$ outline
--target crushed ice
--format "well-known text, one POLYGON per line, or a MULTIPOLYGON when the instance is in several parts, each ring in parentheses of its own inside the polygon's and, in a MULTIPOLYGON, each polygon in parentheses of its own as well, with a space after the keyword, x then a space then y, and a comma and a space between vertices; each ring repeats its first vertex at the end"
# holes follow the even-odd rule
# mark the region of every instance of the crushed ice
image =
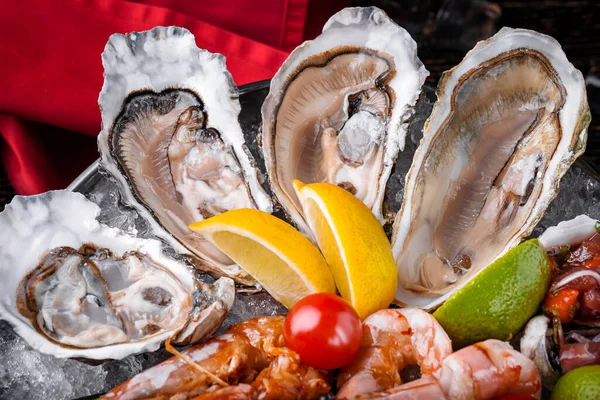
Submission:
MULTIPOLYGON (((12 329, 5 321, 0 322, 0 398, 24 398, 34 400, 61 399, 73 399, 105 392, 147 368, 171 356, 163 349, 156 352, 130 356, 120 361, 108 361, 99 365, 91 365, 82 361, 70 359, 59 359, 32 350, 12 329)), ((547 228, 583 213, 600 220, 600 176, 583 163, 579 163, 570 169, 562 179, 560 192, 531 236, 537 236, 547 228)), ((110 226, 114 226, 142 237, 153 237, 148 225, 134 210, 120 204, 120 196, 112 179, 100 174, 80 184, 80 190, 101 207, 100 221, 110 226)), ((410 167, 413 155, 422 137, 422 127, 431 111, 435 97, 433 89, 425 87, 416 108, 416 112, 409 125, 404 151, 399 154, 394 171, 386 188, 387 201, 391 212, 397 212, 401 206, 404 190, 404 178, 410 167)), ((253 293, 238 293, 233 308, 219 330, 219 334, 230 326, 256 316, 284 315, 288 310, 264 292, 253 293)), ((250 152, 264 176, 264 161, 260 152, 257 138, 260 125, 260 106, 267 93, 267 88, 244 95, 240 98, 242 109, 240 119, 250 152)))

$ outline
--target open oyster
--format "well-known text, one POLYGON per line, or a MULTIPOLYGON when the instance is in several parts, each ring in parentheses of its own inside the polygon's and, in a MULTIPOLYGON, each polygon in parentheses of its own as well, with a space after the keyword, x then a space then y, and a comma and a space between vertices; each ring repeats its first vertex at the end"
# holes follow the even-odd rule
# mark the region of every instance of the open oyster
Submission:
POLYGON ((262 145, 272 190, 290 217, 304 233, 310 232, 301 215, 301 207, 292 186, 292 179, 299 179, 306 183, 325 181, 339 185, 354 194, 370 207, 379 219, 383 221, 382 206, 385 186, 399 150, 403 148, 406 125, 428 73, 417 56, 416 44, 405 30, 398 26, 380 9, 374 7, 345 9, 332 16, 324 27, 321 35, 295 49, 271 81, 270 92, 262 106, 262 145))
POLYGON ((160 241, 133 237, 117 229, 100 224, 96 219, 100 208, 80 194, 67 191, 54 191, 31 197, 16 196, 0 215, 0 317, 13 325, 16 331, 35 349, 59 357, 81 357, 91 359, 121 358, 130 354, 155 350, 169 337, 181 344, 193 343, 213 333, 221 324, 233 303, 235 290, 232 279, 222 278, 211 285, 199 281, 193 268, 185 263, 164 255, 160 241))
POLYGON ((102 166, 115 177, 127 203, 134 207, 151 223, 154 233, 165 240, 180 253, 192 253, 201 259, 201 267, 232 277, 240 282, 250 284, 255 281, 211 244, 187 228, 187 225, 227 210, 246 207, 272 212, 271 201, 259 183, 256 170, 249 158, 238 119, 240 108, 237 89, 225 65, 225 57, 198 49, 192 34, 183 28, 159 27, 145 32, 111 36, 103 54, 105 82, 99 100, 102 116, 103 129, 98 138, 102 166))
POLYGON ((584 150, 590 117, 582 75, 567 59, 558 42, 547 36, 528 30, 504 28, 493 37, 480 43, 468 53, 460 64, 443 75, 438 87, 438 100, 424 129, 424 135, 407 176, 402 207, 396 218, 392 240, 393 251, 399 271, 399 283, 396 298, 398 302, 429 309, 438 305, 493 261, 531 232, 556 194, 560 179, 572 163, 584 150))

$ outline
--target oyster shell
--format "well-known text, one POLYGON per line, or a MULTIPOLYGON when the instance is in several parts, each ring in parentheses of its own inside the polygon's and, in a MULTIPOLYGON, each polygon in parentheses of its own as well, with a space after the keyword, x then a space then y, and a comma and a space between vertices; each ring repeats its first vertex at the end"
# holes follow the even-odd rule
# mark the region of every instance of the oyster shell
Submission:
POLYGON ((599 231, 597 231, 598 221, 586 215, 580 215, 570 220, 563 221, 556 225, 548 228, 540 235, 538 239, 540 243, 546 250, 550 251, 551 249, 565 245, 571 247, 579 245, 585 240, 590 238, 599 231))
POLYGON ((558 42, 547 36, 528 30, 504 28, 493 37, 480 43, 468 53, 460 64, 443 75, 438 87, 438 100, 424 129, 424 135, 406 178, 405 193, 401 210, 396 217, 392 240, 393 251, 399 271, 399 282, 396 300, 401 303, 430 309, 438 305, 482 270, 532 231, 557 193, 560 179, 572 163, 584 150, 590 118, 583 77, 567 59, 558 42))
POLYGON ((54 191, 31 197, 16 196, 0 215, 0 294, 0 317, 13 325, 16 331, 36 350, 59 357, 81 357, 91 359, 120 359, 130 354, 156 350, 169 337, 182 344, 193 343, 213 333, 221 324, 233 303, 235 292, 233 281, 223 277, 211 285, 199 281, 193 268, 184 262, 164 255, 159 240, 134 238, 120 230, 102 225, 96 219, 101 209, 81 194, 67 191, 54 191))
POLYGON ((550 319, 543 315, 538 315, 530 320, 525 327, 523 336, 520 341, 520 352, 534 362, 540 374, 544 388, 551 392, 561 373, 557 371, 550 360, 550 353, 552 350, 552 325, 550 319))
POLYGON ((407 32, 396 24, 380 9, 373 7, 361 8, 345 8, 331 17, 324 27, 321 35, 295 49, 271 81, 270 91, 262 107, 262 146, 272 190, 289 216, 305 234, 309 230, 301 214, 302 209, 292 186, 292 179, 299 179, 306 183, 325 181, 344 187, 363 201, 383 221, 382 205, 385 186, 399 150, 403 148, 407 120, 412 114, 422 86, 428 73, 417 56, 416 44, 407 32))
POLYGON ((272 211, 271 201, 261 186, 254 166, 247 151, 238 119, 240 108, 237 89, 225 65, 225 57, 198 49, 192 34, 183 28, 171 27, 159 27, 145 32, 111 36, 103 54, 105 82, 99 99, 103 128, 98 138, 102 166, 115 177, 126 203, 136 208, 139 213, 151 223, 154 233, 166 241, 179 253, 192 254, 200 258, 200 267, 231 277, 242 283, 253 284, 254 280, 214 246, 187 228, 187 225, 223 211, 244 207, 272 211))

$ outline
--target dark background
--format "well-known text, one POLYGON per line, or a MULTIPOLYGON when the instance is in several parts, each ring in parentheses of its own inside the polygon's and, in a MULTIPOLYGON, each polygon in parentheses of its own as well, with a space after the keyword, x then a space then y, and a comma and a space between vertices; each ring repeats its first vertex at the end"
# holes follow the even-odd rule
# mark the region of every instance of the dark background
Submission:
MULTIPOLYGON (((552 36, 560 42, 569 59, 583 74, 586 78, 589 103, 592 114, 592 120, 589 130, 588 146, 584 156, 596 169, 600 171, 600 0, 523 0, 519 1, 449 0, 354 0, 352 5, 359 6, 375 5, 383 9, 412 35, 419 45, 419 56, 431 74, 427 81, 432 85, 436 84, 442 72, 451 68, 460 62, 466 53, 479 41, 492 35, 503 26, 532 29, 552 36)), ((4 204, 11 199, 14 193, 0 165, 0 210, 4 209, 4 204)), ((310 33, 312 37, 318 34, 318 30, 310 33)))

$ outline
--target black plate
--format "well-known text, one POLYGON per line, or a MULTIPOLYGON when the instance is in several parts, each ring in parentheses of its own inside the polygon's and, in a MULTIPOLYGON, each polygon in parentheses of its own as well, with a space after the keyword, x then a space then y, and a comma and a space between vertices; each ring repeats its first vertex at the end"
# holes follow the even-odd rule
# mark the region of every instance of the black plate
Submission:
MULTIPOLYGON (((0 320, 0 398, 61 399, 93 395, 87 399, 95 398, 97 393, 103 393, 139 372, 165 359, 170 355, 163 350, 128 357, 123 360, 110 361, 95 366, 76 360, 59 360, 32 350, 12 329, 6 322, 0 320)), ((578 160, 562 179, 560 193, 550 206, 543 219, 534 232, 535 237, 547 227, 585 212, 593 218, 600 218, 600 175, 585 162, 578 160)), ((70 185, 69 189, 80 192, 100 205, 103 212, 100 218, 102 222, 125 229, 135 227, 142 236, 152 236, 143 220, 131 209, 120 203, 114 182, 100 171, 95 162, 70 185), (127 216, 133 217, 134 222, 128 221, 127 216)), ((393 212, 398 211, 403 196, 404 178, 410 166, 414 152, 422 136, 422 127, 430 113, 435 99, 435 92, 433 88, 425 86, 408 129, 405 149, 400 154, 386 190, 386 206, 393 212)), ((241 112, 239 118, 249 150, 254 157, 260 170, 265 175, 264 161, 259 148, 258 140, 261 121, 260 109, 269 88, 269 81, 262 81, 240 87, 241 112)), ((265 293, 238 293, 233 309, 221 329, 256 315, 284 314, 286 310, 265 293)), ((277 215, 284 215, 278 210, 277 215)))

